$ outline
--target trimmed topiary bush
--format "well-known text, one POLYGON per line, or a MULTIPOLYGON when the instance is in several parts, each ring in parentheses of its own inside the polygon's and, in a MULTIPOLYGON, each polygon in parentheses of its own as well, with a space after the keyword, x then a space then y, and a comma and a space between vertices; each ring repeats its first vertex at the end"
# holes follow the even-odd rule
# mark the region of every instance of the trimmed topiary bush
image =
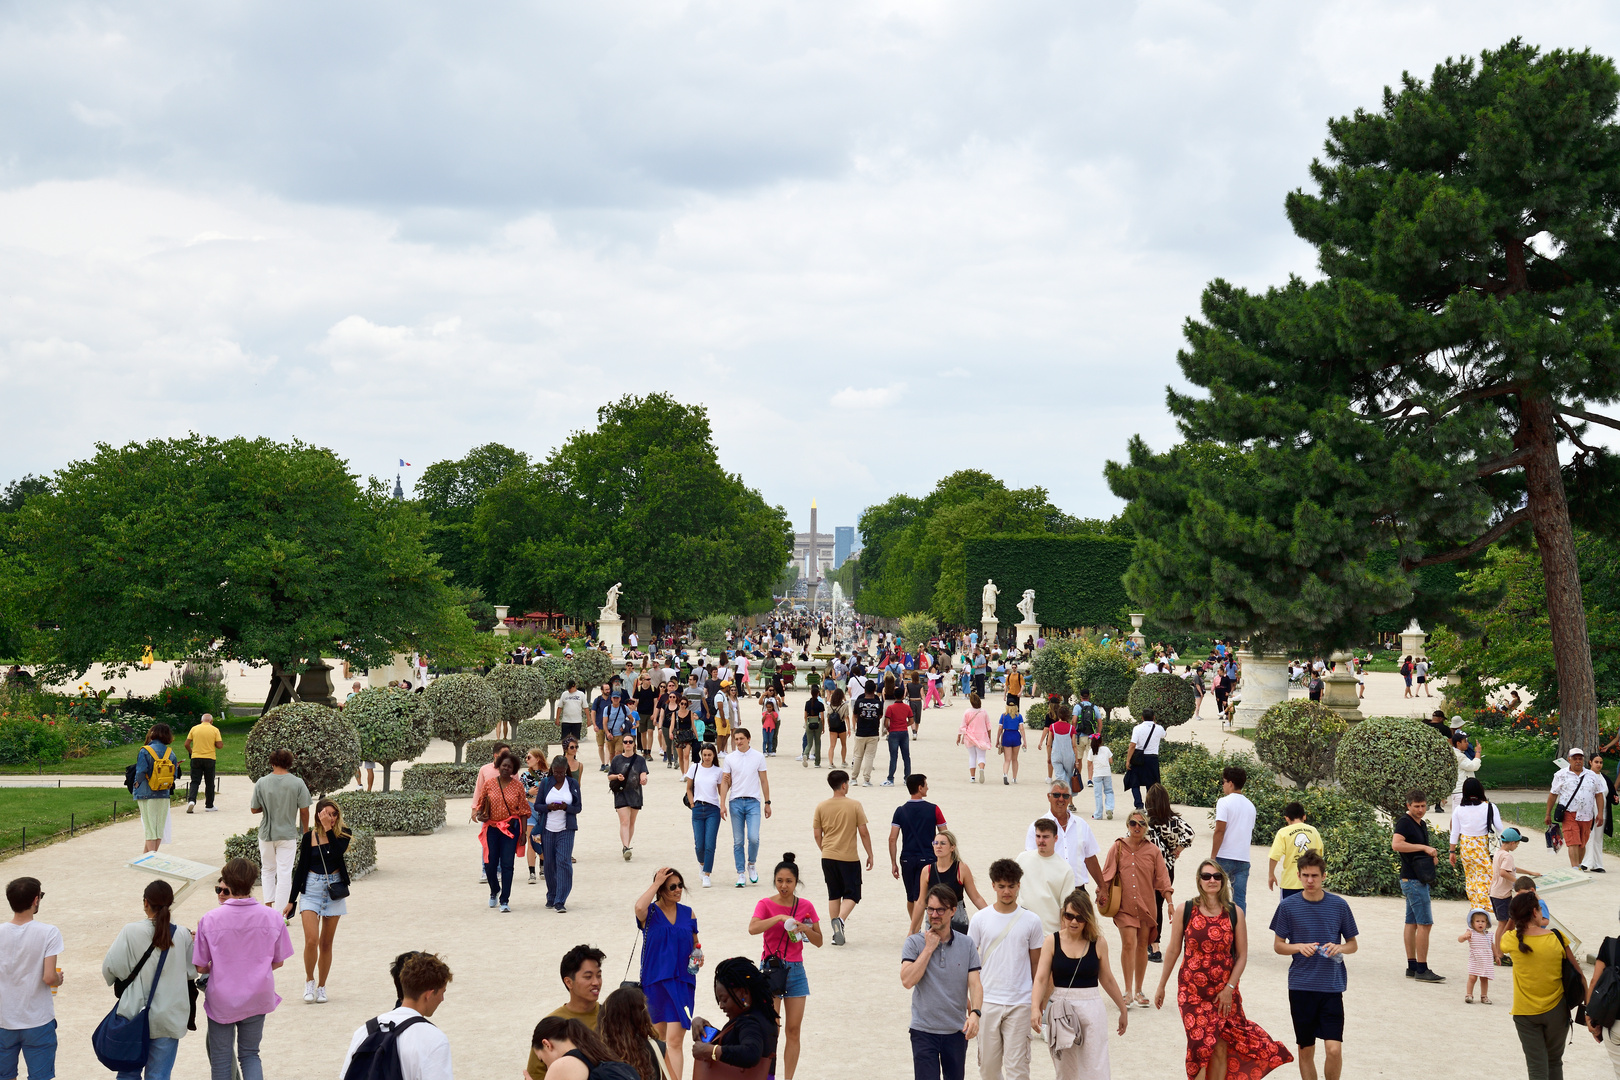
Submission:
POLYGON ((546 682, 546 697, 552 711, 552 719, 555 719, 555 703, 566 690, 568 680, 578 678, 569 659, 553 652, 541 656, 535 657, 529 666, 541 672, 546 682))
POLYGON ((1301 788, 1285 787, 1269 778, 1248 781, 1243 792, 1255 804, 1257 813, 1254 839, 1257 844, 1267 844, 1274 832, 1286 824, 1282 809, 1291 802, 1299 802, 1306 811, 1307 821, 1325 835, 1328 829, 1349 822, 1377 823, 1376 813, 1370 805, 1334 789, 1321 787, 1301 788))
POLYGON ((1153 709, 1157 723, 1168 728, 1182 724, 1191 719, 1197 703, 1196 693, 1189 682, 1174 674, 1155 673, 1141 675, 1132 683, 1128 696, 1129 711, 1136 720, 1141 721, 1145 710, 1153 709))
POLYGON ((513 737, 505 740, 479 739, 469 742, 466 747, 465 760, 468 764, 481 765, 490 760, 496 742, 507 741, 520 760, 524 760, 530 747, 538 748, 549 758, 550 747, 561 743, 560 725, 555 721, 540 719, 526 721, 517 725, 513 737))
POLYGON ((582 690, 588 690, 609 680, 619 668, 613 661, 609 654, 596 649, 586 648, 576 652, 571 662, 574 672, 573 677, 577 679, 582 690))
MULTIPOLYGON (((358 879, 374 871, 377 865, 376 835, 370 830, 363 828, 351 828, 352 836, 345 860, 351 879, 358 879)), ((225 844, 225 861, 241 857, 262 868, 257 829, 227 837, 225 844)))
POLYGON ((1048 704, 1042 700, 1030 705, 1023 713, 1026 727, 1031 730, 1036 731, 1043 730, 1046 725, 1048 717, 1048 704))
POLYGON ((710 615, 698 620, 692 631, 693 637, 713 655, 718 655, 725 645, 725 632, 729 628, 731 620, 727 615, 710 615))
POLYGON ((1269 708, 1258 721, 1255 743, 1259 758, 1301 787, 1331 778, 1334 774, 1334 762, 1339 742, 1350 726, 1343 718, 1319 702, 1301 698, 1285 700, 1269 708))
POLYGON ((1131 688, 1140 675, 1138 662, 1114 645, 1083 646, 1076 651, 1070 663, 1069 684, 1074 696, 1089 688, 1092 702, 1108 719, 1112 719, 1112 711, 1127 705, 1131 688))
MULTIPOLYGON (((1399 857, 1391 848, 1392 828, 1379 822, 1356 819, 1321 830, 1324 842, 1328 887, 1337 893, 1352 896, 1400 896, 1399 857)), ((1461 868, 1449 865, 1449 835, 1430 823, 1430 843, 1437 851, 1435 884, 1431 888, 1432 899, 1466 899, 1466 888, 1461 868)))
POLYGON ((1343 736, 1338 746, 1335 774, 1345 792, 1387 812, 1392 819, 1405 811, 1405 796, 1410 789, 1422 790, 1430 803, 1451 795, 1458 774, 1454 756, 1446 740, 1436 730, 1413 719, 1401 717, 1376 717, 1357 724, 1343 736))
POLYGON ((422 696, 389 687, 365 689, 352 696, 343 706, 342 715, 354 727, 359 738, 362 760, 375 761, 383 765, 385 793, 391 789, 391 767, 395 762, 413 760, 426 750, 432 738, 431 720, 422 696))
MULTIPOLYGON (((1221 773, 1227 766, 1243 767, 1247 774, 1247 786, 1258 786, 1264 783, 1274 783, 1273 775, 1267 767, 1247 751, 1213 754, 1201 744, 1186 744, 1167 765, 1161 753, 1161 780, 1173 803, 1189 806, 1213 807, 1221 794, 1221 773)), ((1115 758, 1119 769, 1124 770, 1124 756, 1115 758)), ((1171 744, 1161 743, 1161 749, 1171 744)))
POLYGON ((441 793, 426 791, 402 791, 385 793, 358 791, 348 791, 333 795, 331 800, 340 807, 345 822, 351 829, 366 828, 378 835, 429 835, 446 822, 445 798, 441 793))
POLYGON ((901 643, 906 651, 915 654, 922 649, 937 631, 937 623, 933 617, 925 613, 915 613, 900 617, 899 626, 901 643))
POLYGON ((280 748, 290 751, 293 757, 292 773, 299 776, 313 793, 321 794, 342 789, 354 775, 361 759, 359 738, 354 728, 338 711, 317 703, 293 702, 271 709, 256 723, 247 736, 244 753, 248 775, 253 781, 270 772, 269 755, 280 748))
POLYGON ((542 669, 532 666, 516 664, 499 664, 484 677, 500 698, 501 706, 500 719, 513 727, 539 713, 550 699, 546 677, 542 669))
POLYGON ((461 763, 463 748, 468 741, 483 736, 493 729, 501 714, 501 699, 491 685, 481 676, 468 674, 443 675, 430 683, 423 695, 435 736, 450 742, 454 745, 456 763, 461 763))
POLYGON ((1030 661, 1030 675, 1039 693, 1043 695, 1055 694, 1065 701, 1077 691, 1071 685, 1071 664, 1083 647, 1083 641, 1073 638, 1050 640, 1046 645, 1036 650, 1030 661))
POLYGON ((444 763, 414 763, 402 773, 402 791, 414 791, 435 792, 447 798, 472 796, 480 765, 476 764, 444 763))

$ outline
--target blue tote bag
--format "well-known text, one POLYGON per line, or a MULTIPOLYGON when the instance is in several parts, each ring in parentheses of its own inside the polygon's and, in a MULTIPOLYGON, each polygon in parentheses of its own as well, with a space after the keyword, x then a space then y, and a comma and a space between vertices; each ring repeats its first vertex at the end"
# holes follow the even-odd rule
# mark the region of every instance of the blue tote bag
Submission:
MULTIPOLYGON (((150 1046, 149 1025, 149 1011, 170 948, 161 953, 159 963, 145 1004, 135 1016, 127 1019, 117 1016, 117 1004, 99 1024, 92 1036, 92 1046, 97 1057, 104 1066, 113 1071, 131 1071, 141 1069, 146 1065, 150 1046)), ((134 981, 151 952, 150 948, 128 977, 117 987, 119 998, 126 987, 134 981)))

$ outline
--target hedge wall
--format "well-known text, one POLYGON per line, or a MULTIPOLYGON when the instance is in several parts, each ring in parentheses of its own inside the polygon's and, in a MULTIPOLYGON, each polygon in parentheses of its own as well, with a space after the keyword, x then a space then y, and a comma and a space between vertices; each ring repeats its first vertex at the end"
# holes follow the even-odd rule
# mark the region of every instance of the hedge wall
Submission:
MULTIPOLYGON (((365 876, 376 869, 377 861, 376 836, 370 829, 356 828, 351 830, 352 837, 345 861, 352 880, 365 876)), ((226 861, 240 857, 262 867, 260 855, 258 832, 256 828, 244 833, 226 837, 224 856, 226 861)))
POLYGON ((1134 540, 1088 536, 994 536, 965 542, 966 586, 965 625, 977 628, 981 622, 981 594, 986 581, 993 578, 998 587, 997 617, 1004 628, 1018 624, 1021 617, 1017 608, 1025 589, 1035 589, 1035 612, 1043 626, 1062 628, 1121 624, 1130 605, 1121 578, 1131 561, 1134 540))
POLYGON ((366 828, 378 835, 429 835, 446 822, 446 809, 444 796, 436 792, 420 791, 371 792, 363 791, 347 791, 330 796, 343 812, 344 822, 352 829, 366 828))
POLYGON ((436 763, 417 763, 406 769, 402 776, 401 787, 403 791, 417 791, 436 792, 448 798, 461 797, 471 797, 481 763, 466 763, 458 764, 440 762, 436 763))

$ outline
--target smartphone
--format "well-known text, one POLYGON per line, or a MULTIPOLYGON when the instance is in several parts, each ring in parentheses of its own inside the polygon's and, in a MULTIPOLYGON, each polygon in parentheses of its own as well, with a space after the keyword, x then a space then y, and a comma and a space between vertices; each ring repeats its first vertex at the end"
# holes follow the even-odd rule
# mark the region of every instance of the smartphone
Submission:
POLYGON ((702 1031, 702 1041, 706 1043, 713 1042, 719 1035, 719 1030, 711 1025, 705 1025, 702 1031))

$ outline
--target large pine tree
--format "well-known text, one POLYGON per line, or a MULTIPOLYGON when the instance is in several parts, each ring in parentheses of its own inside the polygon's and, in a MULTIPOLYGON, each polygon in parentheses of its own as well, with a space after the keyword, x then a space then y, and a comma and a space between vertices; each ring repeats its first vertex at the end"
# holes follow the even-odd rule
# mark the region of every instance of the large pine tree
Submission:
POLYGON ((1541 554, 1566 746, 1595 739, 1597 703, 1571 523, 1612 529, 1620 463, 1582 440, 1589 423, 1620 426, 1589 407, 1620 397, 1620 354, 1613 328, 1620 287, 1620 129, 1615 122, 1620 80, 1611 61, 1587 51, 1542 53, 1515 40, 1497 50, 1439 64, 1427 84, 1406 74, 1398 91, 1386 88, 1381 109, 1331 121, 1325 157, 1311 167, 1318 192, 1290 194, 1286 212, 1297 234, 1318 248, 1321 278, 1255 294, 1216 280, 1203 296, 1203 321, 1189 321, 1180 367, 1204 395, 1168 395, 1187 444, 1157 456, 1133 439, 1128 464, 1108 466, 1109 480, 1142 540, 1126 586, 1156 617, 1291 644, 1345 643, 1360 635, 1373 615, 1408 603, 1414 568, 1461 560, 1527 530, 1541 554))

